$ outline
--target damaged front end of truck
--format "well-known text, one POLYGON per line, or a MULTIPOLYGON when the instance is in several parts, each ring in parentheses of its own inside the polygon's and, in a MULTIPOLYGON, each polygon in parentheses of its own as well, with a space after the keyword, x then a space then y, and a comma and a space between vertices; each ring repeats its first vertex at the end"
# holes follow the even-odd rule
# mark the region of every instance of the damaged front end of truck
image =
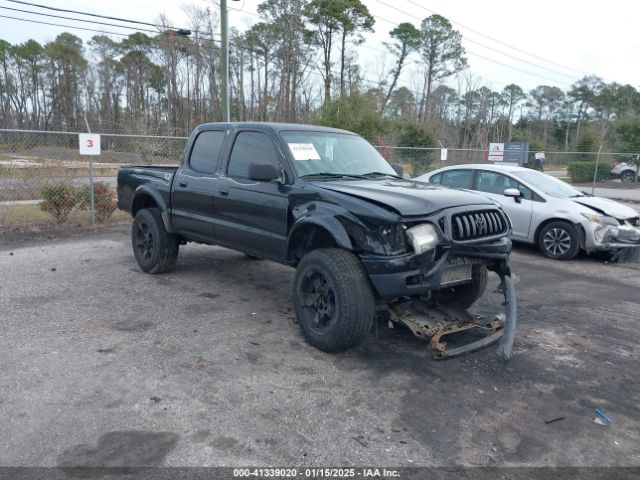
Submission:
POLYGON ((361 261, 380 299, 379 312, 392 323, 405 325, 416 337, 426 341, 435 358, 446 359, 469 353, 499 342, 497 354, 505 360, 511 358, 517 325, 517 301, 509 264, 511 242, 508 237, 511 228, 509 219, 498 207, 480 206, 447 208, 433 215, 417 218, 403 218, 386 237, 399 242, 398 232, 402 232, 406 243, 406 252, 395 255, 360 254, 361 261), (498 288, 502 305, 496 305, 496 313, 489 318, 471 315, 467 309, 484 294, 488 271, 494 272, 501 279, 498 288), (455 335, 474 339, 461 345, 449 346, 447 339, 455 335))

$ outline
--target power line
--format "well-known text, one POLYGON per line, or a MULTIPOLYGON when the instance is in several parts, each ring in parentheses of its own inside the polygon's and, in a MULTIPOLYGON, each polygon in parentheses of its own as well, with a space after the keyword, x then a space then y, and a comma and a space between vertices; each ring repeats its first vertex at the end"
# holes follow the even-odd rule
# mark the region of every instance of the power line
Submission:
POLYGON ((497 64, 514 70, 546 80, 552 82, 561 83, 565 85, 571 85, 564 82, 558 82, 558 80, 543 76, 533 72, 515 67, 511 65, 484 56, 470 51, 467 51, 468 54, 497 64))
MULTIPOLYGON (((95 20, 81 19, 19 9, 8 7, 0 7, 6 9, 32 14, 74 21, 111 26, 121 28, 157 34, 161 34, 163 32, 124 25, 119 25, 95 20)), ((120 21, 134 24, 149 25, 161 28, 175 29, 172 27, 168 27, 141 21, 101 15, 88 12, 50 7, 20 0, 6 0, 16 3, 25 4, 37 7, 100 18, 114 19, 120 21)), ((12 19, 20 21, 29 22, 61 27, 114 35, 129 36, 118 32, 91 29, 49 22, 40 21, 0 15, 0 17, 12 19)), ((364 77, 360 80, 370 86, 380 87, 381 82, 368 79, 364 77)), ((261 53, 249 47, 230 42, 232 46, 256 53, 261 53)), ((202 32, 197 32, 211 36, 215 35, 220 37, 220 33, 202 32)), ((324 79, 322 73, 311 70, 309 73, 318 75, 324 79)), ((366 46, 367 48, 386 53, 385 51, 374 47, 366 46)), ((317 65, 307 64, 303 64, 303 66, 310 67, 317 67, 317 65)), ((215 46, 215 40, 201 39, 211 41, 215 46)), ((397 86, 408 88, 405 84, 397 86)), ((332 72, 334 75, 338 72, 332 72)), ((397 26, 398 24, 391 22, 397 26)))
POLYGON ((4 15, 0 15, 0 18, 4 18, 26 22, 30 23, 34 23, 53 26, 75 29, 97 33, 102 33, 106 34, 123 36, 124 37, 128 37, 129 35, 122 33, 81 27, 56 23, 40 21, 31 19, 27 19, 4 15))
POLYGON ((148 32, 153 33, 161 33, 157 30, 152 30, 143 28, 126 26, 127 25, 119 25, 112 23, 103 22, 95 20, 91 20, 74 18, 57 15, 53 14, 37 12, 26 10, 2 6, 0 6, 0 9, 2 9, 43 16, 68 20, 80 22, 110 26, 121 28, 134 29, 138 31, 148 32))
MULTIPOLYGON (((458 26, 485 38, 519 52, 558 67, 580 74, 582 76, 586 75, 584 72, 553 61, 529 52, 492 37, 460 23, 456 21, 449 19, 450 22, 458 26)), ((412 0, 406 0, 406 1, 431 13, 432 14, 438 14, 438 13, 412 0)))
POLYGON ((74 10, 55 7, 33 3, 21 0, 4 0, 10 2, 51 10, 68 13, 71 13, 94 17, 101 18, 123 22, 162 28, 169 28, 167 27, 152 23, 109 16, 104 15, 85 12, 74 10))
MULTIPOLYGON (((391 24, 397 27, 399 24, 395 22, 373 14, 371 15, 376 18, 391 24)), ((505 83, 493 80, 487 79, 483 77, 479 76, 483 81, 490 83, 494 83, 499 85, 506 86, 506 84, 505 83)), ((384 51, 382 51, 384 50, 376 49, 379 51, 384 53, 388 53, 384 51)), ((368 47, 373 49, 375 47, 368 47)))
MULTIPOLYGON (((528 64, 534 67, 549 71, 554 74, 564 76, 573 80, 576 79, 572 76, 549 68, 515 56, 469 38, 463 37, 466 41, 508 57, 520 62, 528 64)), ((375 0, 379 3, 406 15, 418 20, 422 20, 414 14, 402 10, 389 4, 382 0, 375 0)), ((554 82, 563 83, 569 86, 569 83, 558 80, 549 79, 545 77, 542 77, 554 82)), ((494 62, 509 67, 499 61, 494 62)), ((528 72, 521 69, 517 69, 522 72, 526 73, 528 72)), ((494 61, 493 60, 482 57, 490 61, 494 61)), ((532 75, 536 75, 534 73, 530 72, 532 75)))
MULTIPOLYGON (((98 33, 128 37, 129 35, 123 33, 82 27, 57 23, 41 21, 40 20, 28 19, 4 15, 0 15, 0 18, 5 18, 29 23, 33 23, 54 26, 98 33)), ((249 47, 230 42, 230 44, 236 48, 254 52, 258 54, 262 52, 249 47)), ((371 86, 379 87, 381 83, 362 77, 360 81, 371 86)), ((322 73, 312 70, 311 70, 306 73, 317 75, 321 77, 324 80, 322 73)), ((317 65, 310 62, 301 64, 304 67, 317 67, 317 65)), ((203 38, 200 40, 210 42, 216 45, 215 40, 203 38)), ((124 28, 135 29, 134 27, 122 26, 124 28)), ((339 72, 331 71, 332 74, 337 75, 339 72)), ((162 34, 162 32, 154 32, 158 34, 162 34)))

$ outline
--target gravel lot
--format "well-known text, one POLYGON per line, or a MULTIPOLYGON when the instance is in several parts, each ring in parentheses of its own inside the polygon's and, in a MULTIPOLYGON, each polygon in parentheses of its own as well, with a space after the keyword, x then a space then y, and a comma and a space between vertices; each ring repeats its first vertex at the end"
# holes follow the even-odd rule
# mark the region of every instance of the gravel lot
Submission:
POLYGON ((0 244, 0 466, 145 465, 199 466, 292 465, 452 466, 456 465, 561 466, 640 466, 639 370, 640 264, 604 264, 603 259, 583 258, 569 262, 553 262, 522 246, 513 254, 512 267, 519 280, 520 329, 512 362, 500 364, 493 348, 444 363, 430 359, 425 346, 408 333, 381 325, 361 347, 339 355, 324 354, 305 344, 291 314, 290 295, 293 270, 267 261, 254 261, 229 250, 190 244, 182 249, 177 272, 158 276, 143 275, 133 258, 126 225, 84 237, 18 244, 6 238, 0 244), (594 407, 599 407, 615 421, 610 427, 593 423, 594 407), (544 420, 560 416, 565 420, 546 425, 544 420))

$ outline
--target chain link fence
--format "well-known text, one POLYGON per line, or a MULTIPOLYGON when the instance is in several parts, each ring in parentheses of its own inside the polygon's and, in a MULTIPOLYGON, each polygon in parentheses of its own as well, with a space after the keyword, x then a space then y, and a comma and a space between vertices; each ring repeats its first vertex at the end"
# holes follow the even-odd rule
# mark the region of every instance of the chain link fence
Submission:
POLYGON ((92 158, 92 173, 90 169, 89 157, 79 155, 78 133, 0 129, 0 231, 27 229, 42 229, 57 225, 86 225, 118 221, 128 217, 116 209, 116 177, 119 166, 129 164, 152 165, 178 165, 187 137, 171 137, 115 134, 101 134, 101 155, 92 158), (91 172, 94 185, 92 210, 89 186, 91 172))
MULTIPOLYGON (((78 154, 78 133, 0 129, 0 232, 13 229, 42 229, 57 225, 86 225, 124 220, 127 216, 116 209, 116 177, 119 166, 132 164, 149 165, 178 165, 187 137, 110 134, 101 134, 101 155, 92 158, 94 193, 93 212, 91 208, 89 187, 90 181, 89 157, 78 154)), ((603 150, 599 152, 545 152, 545 163, 538 162, 534 151, 529 153, 527 166, 539 169, 573 184, 579 188, 596 194, 640 203, 640 183, 638 179, 638 155, 630 153, 612 153, 603 150)), ((447 149, 446 159, 439 148, 428 148, 393 146, 377 146, 378 151, 392 164, 401 164, 407 176, 414 177, 441 167, 464 164, 487 163, 487 149, 447 149)))

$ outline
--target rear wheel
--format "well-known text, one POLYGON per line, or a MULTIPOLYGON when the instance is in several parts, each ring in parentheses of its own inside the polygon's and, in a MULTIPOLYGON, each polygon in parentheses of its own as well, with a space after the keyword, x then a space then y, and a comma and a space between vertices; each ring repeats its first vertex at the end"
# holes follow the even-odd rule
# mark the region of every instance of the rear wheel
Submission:
POLYGON ((562 221, 555 221, 546 225, 539 234, 538 243, 539 248, 544 255, 551 259, 564 260, 568 260, 573 258, 578 254, 580 246, 579 243, 579 235, 577 229, 572 224, 562 221))
POLYGON ((153 274, 160 273, 174 269, 179 251, 179 242, 177 237, 167 232, 162 219, 160 208, 147 208, 137 212, 132 225, 132 244, 135 257, 143 271, 153 274))
POLYGON ((375 299, 366 273, 360 262, 354 254, 345 250, 331 248, 314 250, 305 255, 299 263, 294 280, 293 302, 296 315, 306 342, 325 352, 339 352, 358 345, 364 340, 371 328, 375 314, 375 299))
POLYGON ((620 177, 621 181, 627 183, 633 182, 635 177, 635 173, 630 170, 629 170, 622 172, 622 173, 620 177))
POLYGON ((472 282, 467 284, 460 285, 443 289, 432 293, 432 299, 442 304, 460 307, 466 310, 474 304, 484 293, 488 279, 488 273, 485 265, 474 265, 472 269, 472 282))

